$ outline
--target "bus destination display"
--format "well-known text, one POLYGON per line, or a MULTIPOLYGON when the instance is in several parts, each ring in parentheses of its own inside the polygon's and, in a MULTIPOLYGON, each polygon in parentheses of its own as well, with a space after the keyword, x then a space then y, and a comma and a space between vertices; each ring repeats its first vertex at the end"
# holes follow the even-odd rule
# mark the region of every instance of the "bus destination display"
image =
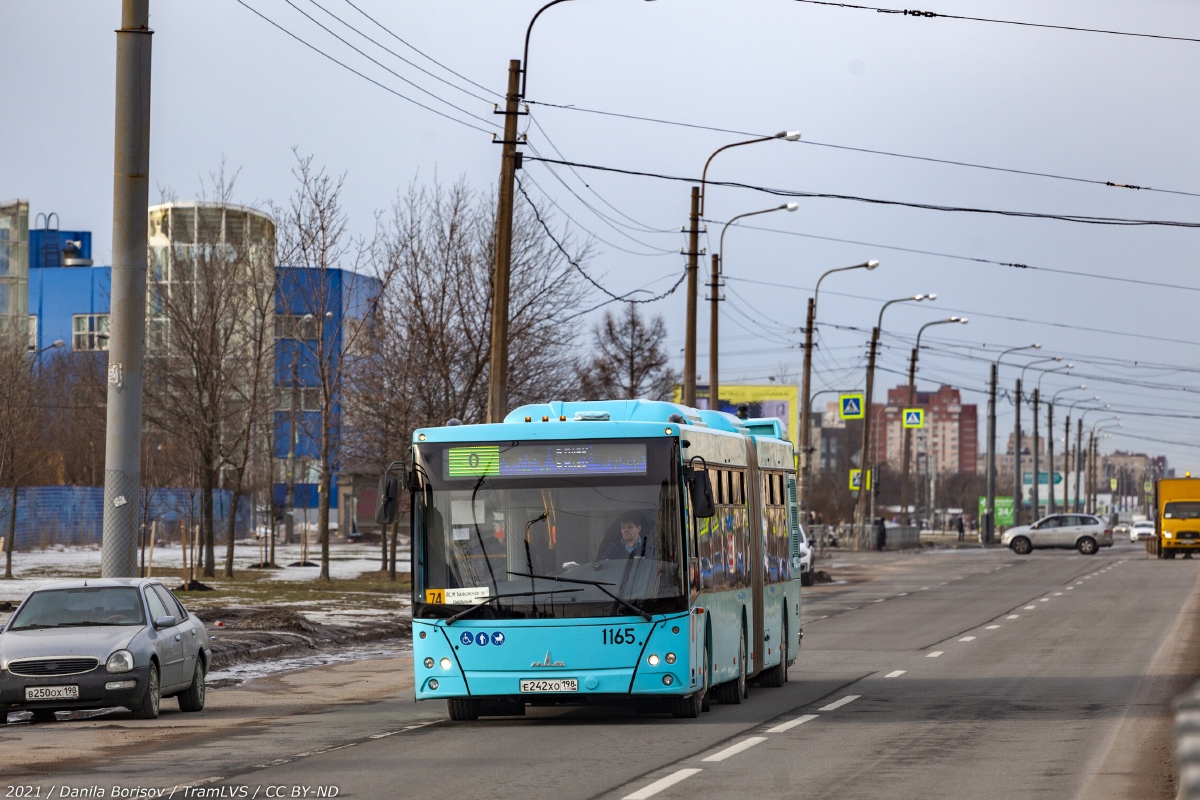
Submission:
POLYGON ((480 445, 448 448, 445 462, 446 478, 489 477, 525 477, 579 475, 645 475, 647 471, 647 447, 645 443, 629 442, 593 442, 583 443, 500 445, 480 445))

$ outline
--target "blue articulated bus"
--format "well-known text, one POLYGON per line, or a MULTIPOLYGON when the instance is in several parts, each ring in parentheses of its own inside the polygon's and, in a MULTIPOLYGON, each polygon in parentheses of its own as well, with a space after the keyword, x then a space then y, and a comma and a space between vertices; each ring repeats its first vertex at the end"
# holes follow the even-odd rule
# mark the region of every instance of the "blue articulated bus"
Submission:
POLYGON ((711 702, 740 703, 751 677, 768 686, 782 686, 802 641, 797 497, 793 450, 778 419, 748 419, 661 402, 627 401, 541 403, 517 408, 502 423, 424 428, 414 432, 410 464, 394 463, 381 479, 380 522, 393 520, 401 485, 411 492, 414 662, 416 699, 447 701, 451 718, 470 721, 482 715, 523 715, 527 706, 633 702, 682 717, 697 717, 711 702))

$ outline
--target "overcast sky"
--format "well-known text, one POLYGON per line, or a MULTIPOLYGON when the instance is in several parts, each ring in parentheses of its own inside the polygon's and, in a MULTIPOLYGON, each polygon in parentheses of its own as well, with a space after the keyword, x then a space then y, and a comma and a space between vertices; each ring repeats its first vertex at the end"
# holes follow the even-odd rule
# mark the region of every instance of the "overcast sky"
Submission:
MULTIPOLYGON (((731 150, 714 160, 709 178, 775 188, 942 206, 1200 224, 1200 172, 1195 145, 1200 113, 1194 100, 1200 43, 877 13, 777 0, 579 0, 547 10, 533 29, 527 99, 743 132, 803 131, 802 143, 772 142, 731 150), (814 142, 1167 190, 1153 192, 834 149, 814 142)), ((878 387, 900 384, 914 334, 922 323, 959 313, 971 322, 927 330, 921 356, 920 389, 952 383, 985 414, 987 363, 1001 348, 1036 343, 1077 368, 1042 379, 1045 393, 1086 382, 1088 389, 1060 399, 1101 396, 1124 420, 1102 447, 1167 454, 1173 467, 1200 471, 1200 358, 1198 229, 1155 225, 1121 226, 925 209, 803 197, 798 211, 759 216, 747 223, 779 232, 731 228, 726 237, 722 381, 799 380, 804 303, 823 270, 877 258, 881 268, 832 276, 822 285, 816 387, 862 386, 866 339, 883 300, 936 291, 938 302, 892 306, 886 314, 878 387)), ((246 5, 378 82, 468 124, 457 123, 407 102, 320 56, 233 0, 188 3, 152 1, 153 71, 151 185, 191 197, 222 160, 238 174, 238 203, 283 202, 292 189, 293 146, 346 179, 345 202, 356 231, 364 232, 407 184, 463 178, 480 191, 493 190, 500 165, 492 107, 540 0, 353 1, 388 32, 340 0, 245 0, 246 5), (325 33, 301 9, 419 88, 404 82, 325 33), (364 39, 327 11, 445 81, 435 80, 364 39)), ((57 211, 64 229, 92 229, 97 264, 111 259, 114 60, 119 1, 7 3, 0 13, 0 64, 6 77, 0 198, 28 198, 33 213, 57 211)), ((521 177, 532 197, 556 203, 555 222, 596 240, 589 272, 614 292, 665 291, 682 273, 689 184, 528 161, 521 177)), ((533 105, 529 153, 607 167, 695 178, 710 152, 742 135, 533 105)), ((1200 39, 1200 4, 1184 0, 1005 2, 930 0, 920 7, 948 14, 1200 39)), ((712 249, 724 220, 789 199, 744 189, 713 187, 706 205, 712 249)), ((650 306, 667 320, 672 350, 682 362, 684 291, 650 306)), ((707 370, 707 305, 702 302, 699 375, 707 370)), ((1000 401, 1001 448, 1013 423, 1010 401, 1000 401)), ((1005 366, 1001 380, 1009 389, 1019 370, 1005 366)))

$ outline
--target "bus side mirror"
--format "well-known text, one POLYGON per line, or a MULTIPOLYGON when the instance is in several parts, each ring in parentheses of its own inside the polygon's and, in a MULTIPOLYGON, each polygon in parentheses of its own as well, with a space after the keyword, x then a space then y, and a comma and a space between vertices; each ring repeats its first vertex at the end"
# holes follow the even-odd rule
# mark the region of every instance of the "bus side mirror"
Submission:
POLYGON ((399 485, 396 476, 389 471, 385 471, 379 480, 378 495, 378 500, 375 517, 376 524, 391 525, 395 520, 399 504, 399 485))
POLYGON ((693 516, 699 519, 712 518, 716 512, 710 475, 706 469, 702 471, 690 471, 688 484, 693 516))

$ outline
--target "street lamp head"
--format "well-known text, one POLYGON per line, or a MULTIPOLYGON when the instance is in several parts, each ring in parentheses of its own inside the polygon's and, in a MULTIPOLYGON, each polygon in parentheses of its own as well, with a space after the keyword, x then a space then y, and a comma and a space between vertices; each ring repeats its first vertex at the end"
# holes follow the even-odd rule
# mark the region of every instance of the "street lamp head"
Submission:
POLYGON ((790 202, 780 206, 781 209, 785 209, 789 212, 793 212, 797 210, 799 206, 799 204, 795 202, 790 202))
POLYGON ((876 260, 868 260, 863 266, 868 270, 873 270, 878 267, 880 262, 876 260))
POLYGON ((930 293, 926 295, 926 299, 930 300, 931 301, 936 301, 937 297, 937 293, 930 293))
POLYGON ((1036 343, 1032 345, 1033 350, 1034 349, 1039 349, 1043 348, 1041 343, 1036 343))
POLYGON ((56 348, 60 348, 64 347, 65 343, 63 339, 57 339, 52 343, 51 347, 56 348))
POLYGON ((801 131, 781 131, 772 138, 782 139, 788 141, 798 141, 801 137, 801 131))
POLYGON ((1075 367, 1074 363, 1070 362, 1069 361, 1065 368, 1066 369, 1074 369, 1075 367))
POLYGON ((1051 359, 1055 362, 1059 362, 1063 359, 1060 357, 1056 356, 1051 359))
POLYGON ((961 317, 955 316, 951 316, 948 320, 948 322, 955 322, 963 324, 967 324, 969 322, 968 318, 961 317))

